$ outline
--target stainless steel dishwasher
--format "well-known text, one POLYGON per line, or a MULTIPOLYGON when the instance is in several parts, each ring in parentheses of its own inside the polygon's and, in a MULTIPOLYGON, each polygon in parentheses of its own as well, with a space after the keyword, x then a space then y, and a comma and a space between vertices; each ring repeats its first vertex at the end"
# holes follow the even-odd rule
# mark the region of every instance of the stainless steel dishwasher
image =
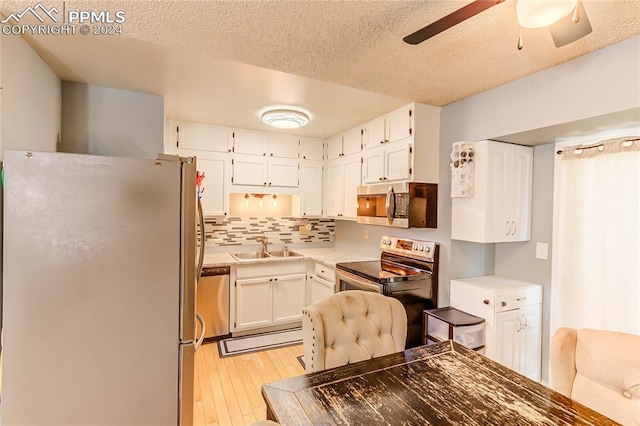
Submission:
MULTIPOLYGON (((205 339, 210 339, 229 334, 229 312, 230 294, 229 281, 230 267, 204 267, 198 285, 196 297, 196 308, 205 321, 205 339)), ((200 335, 199 324, 198 325, 198 330, 196 335, 200 335)))

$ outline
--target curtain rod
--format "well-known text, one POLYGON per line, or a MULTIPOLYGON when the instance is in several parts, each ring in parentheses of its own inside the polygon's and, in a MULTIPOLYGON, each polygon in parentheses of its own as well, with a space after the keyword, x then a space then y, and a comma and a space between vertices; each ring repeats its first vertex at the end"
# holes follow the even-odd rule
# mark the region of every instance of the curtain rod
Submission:
MULTIPOLYGON (((579 146, 577 149, 585 150, 589 149, 598 148, 602 146, 607 142, 611 140, 615 140, 615 138, 613 139, 605 140, 592 145, 579 146)), ((623 138, 620 143, 629 142, 640 141, 640 137, 636 138, 623 138)), ((563 150, 559 150, 555 153, 559 155, 563 153, 563 150)), ((572 146, 575 147, 577 146, 572 146)))

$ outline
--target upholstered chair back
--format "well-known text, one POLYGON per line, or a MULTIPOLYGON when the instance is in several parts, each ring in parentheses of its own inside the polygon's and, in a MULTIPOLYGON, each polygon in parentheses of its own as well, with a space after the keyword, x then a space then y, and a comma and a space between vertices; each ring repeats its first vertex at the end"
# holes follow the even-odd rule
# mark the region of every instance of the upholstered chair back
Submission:
POLYGON ((375 293, 355 290, 336 293, 304 308, 302 322, 305 366, 307 372, 314 372, 374 358, 404 350, 407 336, 407 319, 404 307, 398 300, 375 293))
POLYGON ((550 349, 550 358, 551 388, 576 401, 591 408, 624 425, 640 425, 640 336, 616 332, 585 329, 560 328, 555 332, 550 349))

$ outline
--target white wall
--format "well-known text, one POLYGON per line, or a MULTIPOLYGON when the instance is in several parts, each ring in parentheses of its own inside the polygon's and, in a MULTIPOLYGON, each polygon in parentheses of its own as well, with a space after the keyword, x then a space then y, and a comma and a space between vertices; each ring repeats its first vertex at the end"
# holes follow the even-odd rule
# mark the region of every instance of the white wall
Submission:
POLYGON ((37 151, 55 151, 60 132, 61 120, 61 82, 43 61, 19 35, 0 35, 0 75, 1 87, 0 132, 0 159, 5 149, 21 149, 37 151))
POLYGON ((57 150, 64 152, 83 153, 99 155, 156 158, 158 153, 164 152, 164 101, 162 96, 123 90, 87 84, 64 81, 62 85, 62 141, 57 150))

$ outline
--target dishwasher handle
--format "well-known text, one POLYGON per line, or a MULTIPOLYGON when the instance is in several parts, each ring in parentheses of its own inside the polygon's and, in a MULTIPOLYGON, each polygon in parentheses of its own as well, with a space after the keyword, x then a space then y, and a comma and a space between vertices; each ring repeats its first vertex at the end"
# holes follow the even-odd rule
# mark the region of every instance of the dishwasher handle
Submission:
POLYGON ((202 277, 218 276, 223 275, 229 275, 230 273, 230 267, 228 266, 225 266, 221 267, 204 267, 201 274, 202 277))

